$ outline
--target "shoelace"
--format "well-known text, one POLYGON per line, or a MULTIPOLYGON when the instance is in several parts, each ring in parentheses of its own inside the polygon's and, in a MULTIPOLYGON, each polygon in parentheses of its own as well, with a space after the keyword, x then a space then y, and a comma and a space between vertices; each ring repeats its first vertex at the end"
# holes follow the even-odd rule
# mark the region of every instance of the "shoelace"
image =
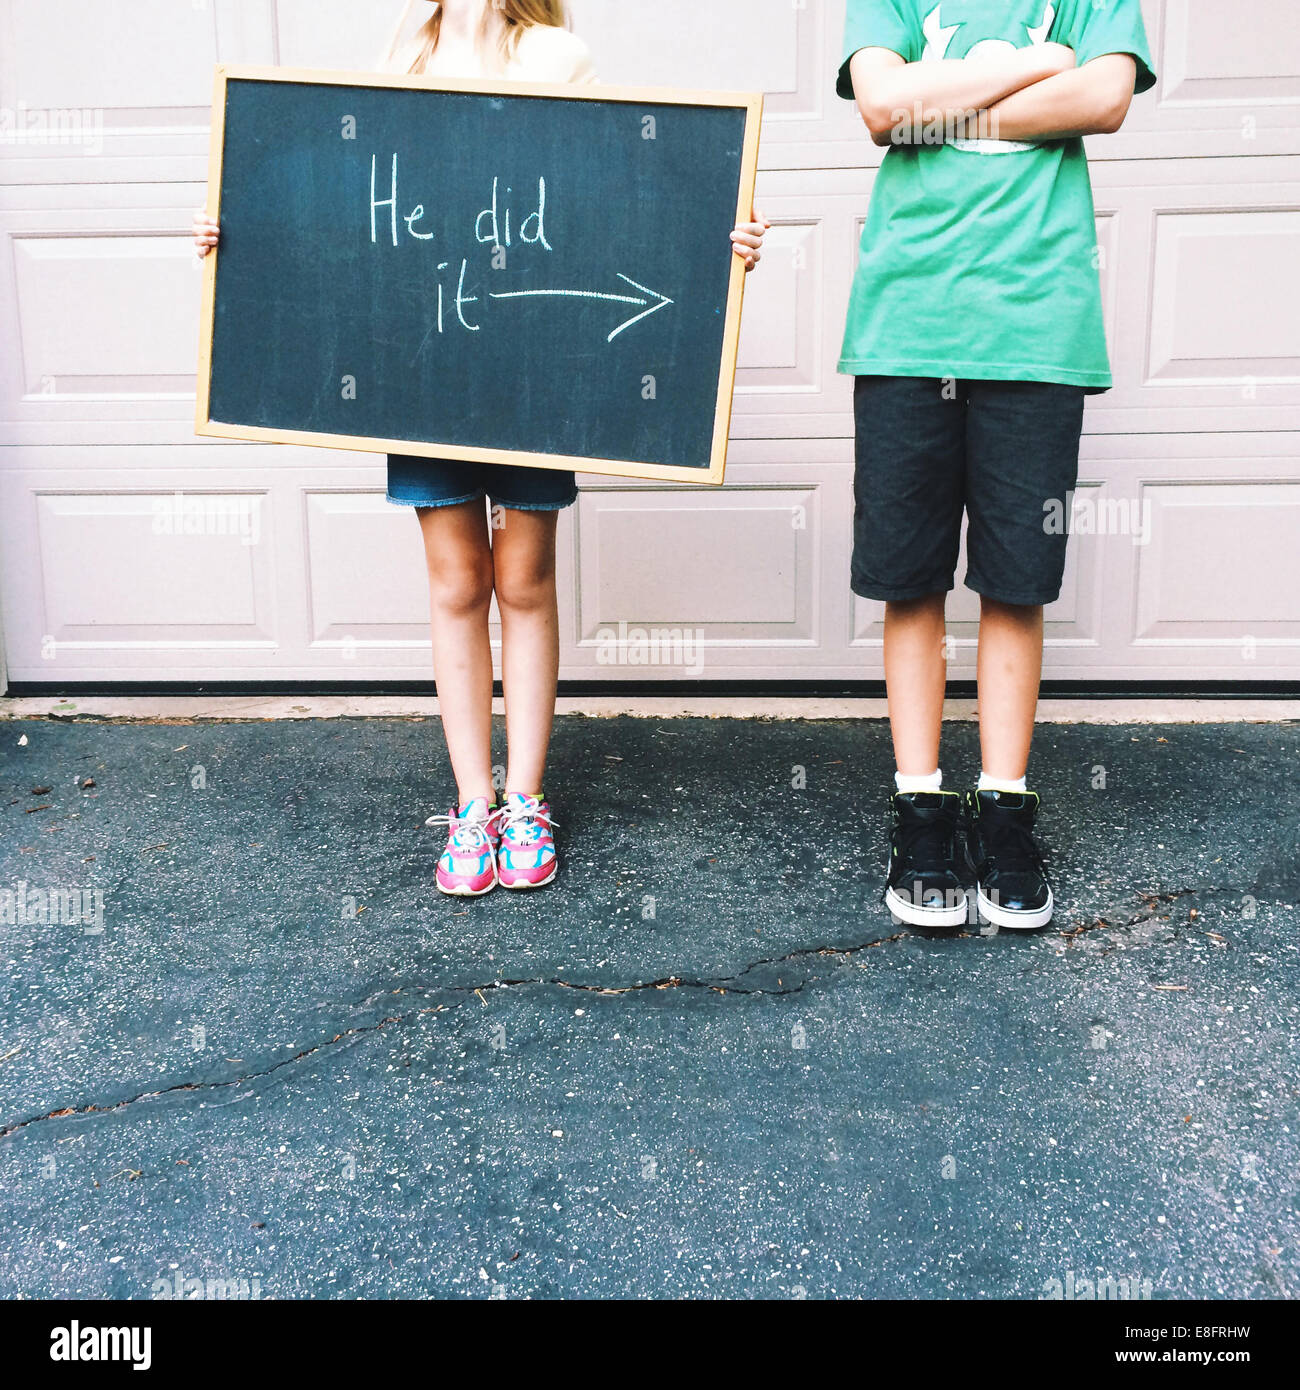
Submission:
POLYGON ((501 830, 503 838, 509 834, 525 844, 532 844, 540 838, 543 824, 549 829, 559 826, 557 822, 541 811, 541 803, 538 798, 529 798, 518 804, 508 804, 497 813, 504 818, 501 830))
POLYGON ((454 828, 454 833, 468 832, 468 842, 459 842, 459 847, 471 850, 482 850, 490 845, 489 832, 493 822, 502 814, 499 809, 490 813, 485 818, 478 820, 467 820, 455 815, 433 815, 427 818, 425 824, 431 827, 446 827, 450 830, 454 828))
POLYGON ((1044 853, 1036 843, 1030 829, 1015 821, 997 819, 991 820, 981 819, 980 830, 985 843, 985 858, 999 868, 1012 871, 1037 870, 1041 872, 1044 868, 1044 853))
POLYGON ((925 819, 898 824, 898 857, 901 863, 912 863, 919 848, 925 851, 925 859, 939 859, 946 863, 955 858, 954 836, 957 831, 954 821, 925 816, 925 819))
POLYGON ((927 850, 926 858, 936 857, 947 863, 955 858, 953 845, 954 827, 937 820, 926 820, 899 829, 899 859, 905 863, 914 861, 916 849, 927 850))

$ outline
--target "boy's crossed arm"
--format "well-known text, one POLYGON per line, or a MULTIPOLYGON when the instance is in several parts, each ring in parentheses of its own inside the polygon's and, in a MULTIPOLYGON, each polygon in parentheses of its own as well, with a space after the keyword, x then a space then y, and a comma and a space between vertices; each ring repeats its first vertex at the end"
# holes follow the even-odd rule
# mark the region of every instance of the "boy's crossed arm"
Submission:
POLYGON ((1006 140, 1055 139, 1117 132, 1125 120, 1134 94, 1137 71, 1136 60, 1125 52, 1102 55, 1084 64, 1018 90, 989 107, 985 120, 994 138, 1006 140))
POLYGON ((1124 120, 1134 91, 1137 63, 1127 54, 1106 54, 1076 68, 1074 51, 1064 45, 1048 42, 992 58, 907 62, 900 54, 878 46, 860 49, 850 60, 850 73, 859 110, 875 144, 912 143, 934 128, 962 130, 965 125, 979 126, 979 133, 1006 140, 1047 139, 1117 131, 1124 120))
POLYGON ((992 58, 965 60, 935 60, 908 63, 900 54, 882 47, 861 48, 850 60, 850 71, 856 103, 875 143, 882 145, 919 139, 923 128, 939 123, 945 128, 1023 89, 1074 67, 1074 53, 1063 45, 1046 42, 992 58))

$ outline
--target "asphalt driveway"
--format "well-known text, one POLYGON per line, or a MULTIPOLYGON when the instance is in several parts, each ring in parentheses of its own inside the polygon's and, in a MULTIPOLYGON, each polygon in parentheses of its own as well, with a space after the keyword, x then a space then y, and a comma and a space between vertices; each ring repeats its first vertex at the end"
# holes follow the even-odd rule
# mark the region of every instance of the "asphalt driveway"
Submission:
MULTIPOLYGON (((140 724, 29 719, 0 724, 0 1296, 160 1297, 175 1292, 258 1297, 524 1296, 1032 1297, 1096 1287, 1155 1297, 1300 1295, 1297 1039, 1300 1028, 1300 729, 1295 725, 1043 726, 1034 765, 1060 906, 1056 923, 1038 935, 926 934, 896 927, 879 904, 890 739, 883 723, 566 717, 558 723, 549 793, 561 826, 562 879, 546 892, 445 901, 431 889, 438 844, 422 820, 450 798, 437 724, 419 719, 140 724)), ((974 726, 953 725, 944 748, 950 786, 978 767, 974 726)))

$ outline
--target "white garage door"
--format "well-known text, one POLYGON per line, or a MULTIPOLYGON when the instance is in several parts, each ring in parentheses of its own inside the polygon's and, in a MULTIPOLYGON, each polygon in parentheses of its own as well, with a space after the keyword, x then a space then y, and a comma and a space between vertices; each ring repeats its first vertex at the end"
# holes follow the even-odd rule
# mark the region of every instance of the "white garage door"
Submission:
MULTIPOLYGON (((211 66, 218 61, 352 68, 379 51, 401 4, 331 0, 0 0, 0 296, 5 348, 0 373, 0 588, 11 682, 414 679, 428 675, 427 600, 413 517, 383 502, 382 458, 363 454, 197 441, 191 429, 199 280, 185 230, 204 187, 211 66)), ((1049 612, 1048 676, 1060 679, 1300 680, 1300 21, 1291 0, 1143 0, 1161 85, 1138 101, 1124 133, 1092 143, 1105 294, 1117 389, 1089 403, 1080 496, 1108 534, 1076 536, 1063 597, 1049 612)), ((764 89, 768 93, 759 205, 776 224, 764 268, 749 281, 728 485, 722 492, 644 486, 591 476, 561 529, 565 679, 879 679, 880 608, 848 594, 852 452, 851 383, 833 370, 857 245, 878 154, 832 86, 843 22, 843 0, 576 1, 572 10, 606 81, 764 89), (619 627, 684 630, 702 645, 675 648, 676 667, 605 662, 619 627)), ((960 589, 950 605, 958 677, 972 673, 975 603, 960 589)))

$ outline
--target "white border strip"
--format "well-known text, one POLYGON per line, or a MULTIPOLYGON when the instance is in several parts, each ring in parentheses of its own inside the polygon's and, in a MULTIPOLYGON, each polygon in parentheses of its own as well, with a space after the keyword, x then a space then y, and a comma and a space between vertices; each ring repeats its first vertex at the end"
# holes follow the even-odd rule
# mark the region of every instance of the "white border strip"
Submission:
MULTIPOLYGON (((393 695, 357 696, 75 696, 68 697, 0 698, 0 721, 58 717, 150 722, 178 719, 213 721, 367 718, 437 718, 439 709, 437 697, 393 695)), ((790 720, 844 720, 888 718, 884 699, 746 697, 631 697, 560 698, 556 713, 600 718, 620 716, 661 719, 688 717, 790 720)), ((1234 700, 1157 698, 1045 699, 1039 704, 1039 723, 1125 724, 1280 723, 1300 720, 1300 701, 1248 699, 1234 700)), ((943 715, 954 722, 978 720, 975 700, 948 700, 943 715)), ((503 713, 502 700, 496 699, 493 712, 503 713)))

